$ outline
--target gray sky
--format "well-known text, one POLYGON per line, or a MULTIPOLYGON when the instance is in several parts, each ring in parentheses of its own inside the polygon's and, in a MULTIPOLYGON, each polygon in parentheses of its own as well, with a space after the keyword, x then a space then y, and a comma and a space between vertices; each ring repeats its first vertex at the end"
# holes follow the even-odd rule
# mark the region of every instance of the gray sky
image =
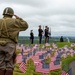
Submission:
POLYGON ((37 36, 38 34, 38 26, 41 25, 42 27, 42 28, 47 25, 47 26, 51 27, 51 30, 52 36, 62 36, 60 35, 65 36, 75 36, 75 0, 0 0, 0 18, 2 18, 2 15, 4 8, 9 7, 13 8, 14 11, 16 15, 17 15, 22 18, 26 21, 28 22, 29 26, 29 27, 26 31, 20 32, 20 34, 18 35, 25 36, 29 36, 30 32, 31 28, 32 30, 33 28, 34 36, 37 36))

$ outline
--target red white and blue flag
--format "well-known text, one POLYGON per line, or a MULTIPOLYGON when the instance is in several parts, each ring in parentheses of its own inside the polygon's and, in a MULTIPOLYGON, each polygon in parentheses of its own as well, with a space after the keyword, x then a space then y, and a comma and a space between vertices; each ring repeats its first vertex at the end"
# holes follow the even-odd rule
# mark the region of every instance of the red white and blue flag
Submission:
POLYGON ((23 53, 23 48, 21 53, 22 57, 22 62, 20 64, 19 68, 24 74, 26 71, 26 66, 23 53))
POLYGON ((19 68, 24 74, 26 71, 26 64, 23 62, 22 61, 19 67, 19 68))

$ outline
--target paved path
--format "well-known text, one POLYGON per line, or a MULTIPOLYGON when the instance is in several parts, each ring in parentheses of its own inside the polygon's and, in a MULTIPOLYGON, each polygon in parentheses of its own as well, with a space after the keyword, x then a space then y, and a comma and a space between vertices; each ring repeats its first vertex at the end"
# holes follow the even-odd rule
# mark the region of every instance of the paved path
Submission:
POLYGON ((69 64, 69 68, 73 69, 72 70, 72 75, 75 75, 75 61, 74 61, 69 64))

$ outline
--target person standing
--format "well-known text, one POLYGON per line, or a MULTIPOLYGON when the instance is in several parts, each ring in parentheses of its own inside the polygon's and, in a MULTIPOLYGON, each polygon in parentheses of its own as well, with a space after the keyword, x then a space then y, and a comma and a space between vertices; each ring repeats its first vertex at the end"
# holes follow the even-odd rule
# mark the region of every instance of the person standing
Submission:
POLYGON ((48 26, 48 38, 47 42, 49 43, 49 39, 51 38, 51 28, 50 31, 48 26))
POLYGON ((40 45, 42 40, 42 36, 43 30, 41 29, 41 25, 39 25, 38 33, 39 39, 39 43, 40 45))
POLYGON ((26 21, 25 21, 21 18, 14 14, 14 10, 12 8, 8 7, 4 9, 3 14, 3 18, 0 19, 0 75, 13 75, 14 66, 15 64, 16 50, 16 45, 18 42, 18 40, 19 32, 22 31, 26 30, 28 27, 28 25, 26 21), (13 18, 14 15, 15 18, 13 18))
POLYGON ((44 34, 45 37, 45 43, 49 42, 48 41, 48 26, 45 26, 45 31, 44 29, 45 35, 44 34))
POLYGON ((34 36, 33 31, 32 29, 30 32, 30 41, 32 45, 34 41, 34 36))
POLYGON ((62 35, 60 38, 60 42, 64 42, 63 37, 62 35))

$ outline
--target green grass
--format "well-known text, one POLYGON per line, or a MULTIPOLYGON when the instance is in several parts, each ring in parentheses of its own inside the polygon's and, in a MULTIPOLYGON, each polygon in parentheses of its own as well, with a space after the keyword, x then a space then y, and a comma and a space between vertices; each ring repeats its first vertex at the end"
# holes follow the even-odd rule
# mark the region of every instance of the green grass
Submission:
POLYGON ((33 75, 42 75, 42 73, 34 72, 33 71, 33 75))
POLYGON ((58 49, 59 48, 61 48, 65 46, 66 45, 70 47, 71 43, 65 42, 57 42, 58 49))
MULTIPOLYGON (((13 75, 25 75, 25 73, 14 72, 13 75)), ((30 75, 30 74, 29 73, 29 75, 30 75)))
POLYGON ((17 54, 21 53, 20 49, 17 49, 16 52, 17 54))
POLYGON ((48 56, 46 60, 45 58, 45 62, 47 63, 50 63, 51 61, 51 60, 48 56))
POLYGON ((61 75, 62 71, 60 68, 59 70, 51 71, 50 74, 53 75, 61 75))
POLYGON ((55 49, 53 52, 52 50, 51 56, 53 57, 55 53, 55 49))

